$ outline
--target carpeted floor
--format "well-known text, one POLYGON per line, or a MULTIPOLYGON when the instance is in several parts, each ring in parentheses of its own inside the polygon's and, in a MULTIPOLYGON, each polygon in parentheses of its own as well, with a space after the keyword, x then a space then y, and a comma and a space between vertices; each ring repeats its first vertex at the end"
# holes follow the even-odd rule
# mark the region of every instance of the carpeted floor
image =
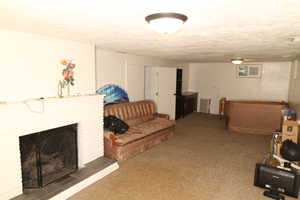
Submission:
POLYGON ((261 195, 263 190, 253 186, 254 168, 256 162, 261 160, 268 151, 271 136, 252 135, 231 133, 225 130, 224 120, 219 120, 216 116, 212 116, 196 114, 191 114, 185 118, 177 121, 175 136, 169 140, 131 159, 120 163, 120 169, 104 178, 73 196, 70 200, 262 200, 269 199, 261 195))

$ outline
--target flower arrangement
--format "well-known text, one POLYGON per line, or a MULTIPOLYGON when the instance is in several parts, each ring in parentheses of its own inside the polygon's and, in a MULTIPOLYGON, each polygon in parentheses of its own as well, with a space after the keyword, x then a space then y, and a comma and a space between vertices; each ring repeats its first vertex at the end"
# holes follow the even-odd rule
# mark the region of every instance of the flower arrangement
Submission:
POLYGON ((69 94, 69 85, 74 86, 74 80, 75 82, 74 75, 74 71, 75 65, 72 60, 64 60, 66 59, 62 60, 59 63, 65 67, 62 72, 63 78, 63 80, 60 80, 59 83, 59 89, 60 91, 58 93, 59 96, 62 96, 62 88, 68 87, 68 96, 69 94))

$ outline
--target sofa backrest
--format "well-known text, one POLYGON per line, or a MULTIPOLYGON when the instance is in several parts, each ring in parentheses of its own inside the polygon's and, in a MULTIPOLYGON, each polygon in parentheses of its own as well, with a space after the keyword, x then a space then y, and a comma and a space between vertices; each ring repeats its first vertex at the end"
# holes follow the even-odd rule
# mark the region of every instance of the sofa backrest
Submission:
POLYGON ((150 100, 143 100, 141 101, 132 102, 126 103, 114 104, 108 105, 104 107, 104 116, 113 115, 123 120, 133 120, 139 118, 148 118, 153 116, 157 111, 156 106, 154 102, 150 100))
POLYGON ((229 128, 234 127, 238 127, 241 131, 246 133, 267 134, 272 134, 272 132, 276 131, 281 129, 282 121, 282 117, 281 110, 288 104, 280 102, 256 101, 227 101, 227 114, 229 121, 229 128))

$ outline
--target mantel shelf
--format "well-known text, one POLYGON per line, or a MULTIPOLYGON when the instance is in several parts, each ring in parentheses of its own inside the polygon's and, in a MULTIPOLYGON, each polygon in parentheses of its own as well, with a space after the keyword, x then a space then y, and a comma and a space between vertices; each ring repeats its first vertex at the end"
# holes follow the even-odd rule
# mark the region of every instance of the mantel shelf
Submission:
POLYGON ((43 98, 45 97, 35 98, 27 99, 19 101, 0 101, 0 105, 3 104, 1 105, 10 104, 14 104, 25 103, 33 101, 41 101, 57 99, 64 99, 80 97, 91 96, 103 96, 105 95, 97 94, 80 94, 76 95, 72 95, 59 97, 60 96, 49 97, 43 98))

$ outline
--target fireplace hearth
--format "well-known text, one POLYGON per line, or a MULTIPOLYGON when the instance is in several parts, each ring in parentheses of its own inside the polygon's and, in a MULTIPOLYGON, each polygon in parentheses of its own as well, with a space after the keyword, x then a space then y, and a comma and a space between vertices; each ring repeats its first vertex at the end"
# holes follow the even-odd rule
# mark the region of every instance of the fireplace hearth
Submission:
POLYGON ((22 178, 23 188, 39 188, 44 186, 68 175, 74 172, 78 169, 77 136, 77 124, 73 124, 71 125, 65 126, 40 132, 32 134, 19 137, 20 145, 21 158, 22 178))

